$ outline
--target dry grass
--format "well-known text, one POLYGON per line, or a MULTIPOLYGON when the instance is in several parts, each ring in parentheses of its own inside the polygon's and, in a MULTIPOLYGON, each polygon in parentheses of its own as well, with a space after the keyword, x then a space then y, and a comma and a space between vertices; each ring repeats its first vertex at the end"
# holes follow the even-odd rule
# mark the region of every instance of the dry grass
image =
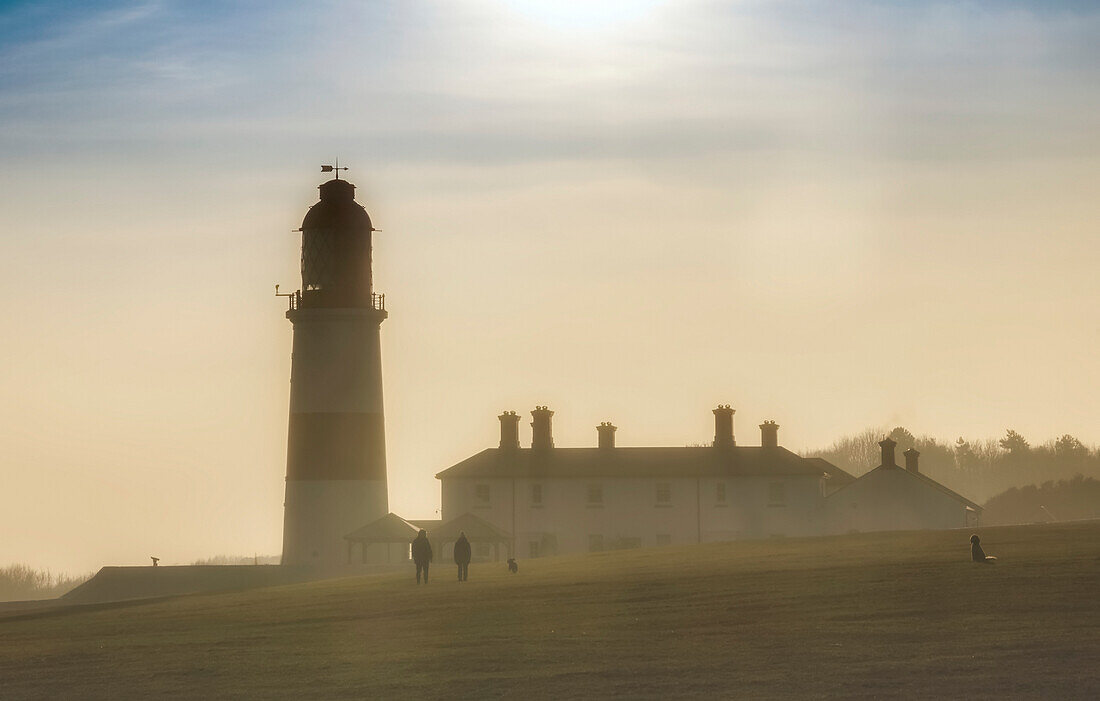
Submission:
POLYGON ((1001 560, 990 567, 969 562, 969 532, 905 533, 695 546, 524 561, 519 575, 510 576, 501 565, 473 565, 468 583, 455 582, 452 567, 438 567, 431 585, 417 588, 406 575, 350 579, 104 609, 47 614, 0 622, 0 698, 442 698, 563 698, 626 697, 873 698, 1100 698, 1100 523, 984 529, 983 545, 1001 560))

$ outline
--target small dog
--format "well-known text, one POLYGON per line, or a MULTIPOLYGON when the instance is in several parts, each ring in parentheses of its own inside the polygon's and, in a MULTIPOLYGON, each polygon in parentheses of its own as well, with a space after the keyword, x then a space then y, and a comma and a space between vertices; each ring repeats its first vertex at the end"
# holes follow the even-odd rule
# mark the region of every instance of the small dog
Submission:
POLYGON ((509 558, 507 561, 508 570, 513 574, 518 573, 518 565, 514 558, 509 558))
POLYGON ((980 544, 980 540, 979 535, 975 534, 971 536, 970 540, 972 544, 972 559, 976 562, 993 563, 998 559, 994 556, 987 556, 980 544))

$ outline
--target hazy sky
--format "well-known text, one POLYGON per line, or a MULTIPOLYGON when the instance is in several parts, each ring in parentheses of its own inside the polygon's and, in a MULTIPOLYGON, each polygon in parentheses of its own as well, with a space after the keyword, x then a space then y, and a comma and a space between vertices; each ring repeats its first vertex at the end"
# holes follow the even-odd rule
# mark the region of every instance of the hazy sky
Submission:
POLYGON ((391 313, 382 330, 391 509, 408 517, 431 517, 438 506, 437 471, 498 440, 497 413, 550 405, 558 446, 595 445, 597 422, 615 421, 620 445, 682 445, 710 440, 714 404, 733 404, 739 441, 756 445, 762 419, 779 421, 781 443, 795 449, 821 446, 872 425, 896 425, 945 438, 998 436, 1011 426, 1037 443, 1069 431, 1088 443, 1100 442, 1100 236, 1100 13, 1091 3, 745 2, 180 2, 111 2, 81 10, 64 1, 0 3, 0 251, 5 311, 0 411, 0 560, 79 572, 107 564, 174 563, 217 554, 274 554, 280 551, 291 328, 272 286, 298 287, 298 227, 321 182, 318 166, 339 155, 377 227, 374 275, 391 313))

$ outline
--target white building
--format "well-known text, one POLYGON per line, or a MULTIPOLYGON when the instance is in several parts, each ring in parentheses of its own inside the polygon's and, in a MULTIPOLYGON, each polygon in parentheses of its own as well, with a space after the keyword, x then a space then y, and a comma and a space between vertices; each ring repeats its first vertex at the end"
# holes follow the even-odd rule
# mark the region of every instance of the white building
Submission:
POLYGON ((715 408, 715 440, 711 446, 675 448, 616 448, 613 424, 599 425, 597 448, 554 448, 551 427, 552 411, 540 406, 532 412, 533 446, 521 449, 518 438, 519 417, 514 411, 501 414, 501 445, 482 451, 436 475, 442 486, 442 519, 447 522, 469 512, 513 536, 516 557, 768 537, 816 535, 826 532, 825 496, 854 481, 851 476, 822 459, 801 457, 777 444, 778 427, 773 421, 761 424, 761 446, 736 446, 733 433, 733 410, 728 405, 715 408))

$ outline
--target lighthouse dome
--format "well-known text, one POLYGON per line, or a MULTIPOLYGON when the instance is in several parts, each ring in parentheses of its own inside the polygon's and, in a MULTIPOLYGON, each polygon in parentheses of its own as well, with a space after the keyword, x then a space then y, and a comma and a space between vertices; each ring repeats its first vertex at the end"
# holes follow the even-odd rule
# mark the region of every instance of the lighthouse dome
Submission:
POLYGON ((370 232, 372 228, 371 220, 365 209, 354 200, 355 186, 346 180, 334 179, 319 186, 320 201, 311 207, 303 220, 302 229, 327 229, 350 233, 370 232))
POLYGON ((308 210, 302 224, 302 257, 301 261, 303 302, 306 306, 345 307, 371 306, 372 302, 371 259, 371 236, 373 229, 369 215, 354 199, 355 186, 344 180, 334 179, 319 186, 320 200, 308 210))

